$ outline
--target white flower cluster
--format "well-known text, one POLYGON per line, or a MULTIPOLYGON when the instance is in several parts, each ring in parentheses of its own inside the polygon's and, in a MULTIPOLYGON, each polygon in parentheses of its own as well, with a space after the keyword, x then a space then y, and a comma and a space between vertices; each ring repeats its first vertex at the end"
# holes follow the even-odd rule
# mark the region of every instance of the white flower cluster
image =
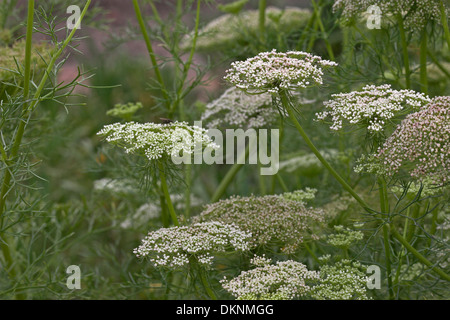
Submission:
POLYGON ((327 110, 316 114, 318 120, 324 120, 331 117, 332 124, 331 129, 336 131, 343 128, 343 122, 347 120, 350 125, 358 125, 364 127, 371 133, 380 132, 389 124, 399 116, 404 115, 412 111, 416 111, 431 101, 429 97, 421 93, 410 90, 393 90, 389 84, 379 86, 371 85, 364 86, 361 91, 355 91, 348 93, 333 94, 332 99, 323 103, 327 110))
POLYGON ((250 247, 248 242, 252 233, 243 231, 238 228, 234 225, 228 225, 217 222, 207 222, 205 223, 198 223, 187 226, 164 228, 150 232, 142 241, 141 245, 132 252, 139 258, 143 258, 148 257, 151 263, 156 267, 178 268, 189 264, 190 258, 195 257, 200 264, 206 266, 211 265, 214 258, 213 254, 238 251, 247 251, 250 247))
POLYGON ((106 141, 124 148, 127 153, 134 153, 144 155, 150 160, 160 159, 164 156, 179 156, 181 151, 184 154, 193 154, 197 148, 210 148, 217 149, 220 147, 212 142, 211 138, 206 134, 206 130, 197 126, 190 126, 185 122, 180 122, 176 121, 174 122, 165 124, 151 123, 139 123, 131 122, 106 125, 97 135, 106 136, 106 141))
MULTIPOLYGON (((141 205, 132 216, 128 217, 120 224, 122 228, 126 229, 129 228, 138 228, 149 223, 149 220, 155 219, 161 216, 161 206, 153 202, 149 202, 141 205)), ((178 194, 171 194, 170 197, 176 210, 181 211, 185 209, 185 196, 178 194)), ((199 208, 203 203, 202 199, 198 198, 193 194, 191 194, 190 201, 190 208, 199 208)))
POLYGON ((322 68, 337 66, 335 62, 324 60, 321 57, 312 55, 308 53, 299 51, 277 52, 275 49, 270 52, 264 52, 260 53, 256 56, 243 61, 236 61, 231 64, 231 68, 226 71, 225 81, 226 80, 238 88, 250 93, 276 93, 286 90, 293 90, 299 88, 304 88, 316 85, 321 85, 323 82, 323 72, 322 68))
POLYGON ((99 192, 107 192, 113 194, 135 194, 140 191, 136 188, 131 180, 121 179, 102 178, 94 181, 93 184, 93 190, 99 192))
MULTIPOLYGON (((294 172, 298 170, 302 175, 312 176, 319 173, 323 171, 323 166, 316 156, 312 153, 308 153, 304 154, 303 153, 290 156, 287 160, 280 161, 279 166, 279 170, 281 170, 290 173, 294 172)), ((338 151, 335 149, 323 149, 319 151, 327 161, 332 161, 338 157, 338 151)))
POLYGON ((217 99, 206 105, 206 109, 201 118, 202 120, 207 122, 207 128, 217 128, 223 125, 250 128, 261 128, 271 124, 277 119, 278 113, 277 109, 272 107, 272 96, 266 93, 258 95, 250 95, 237 88, 233 87, 228 89, 217 99))
POLYGON ((430 21, 439 23, 441 18, 440 5, 440 0, 366 0, 335 0, 333 7, 334 11, 342 10, 342 16, 345 22, 349 22, 354 18, 363 17, 366 13, 368 8, 373 5, 378 5, 384 17, 391 16, 402 15, 404 21, 404 25, 407 29, 420 30, 430 21))
POLYGON ((251 242, 252 246, 260 246, 277 244, 282 246, 281 250, 286 253, 294 253, 305 239, 319 239, 315 233, 315 229, 322 229, 324 220, 324 212, 319 209, 305 207, 305 203, 285 198, 281 195, 268 195, 258 197, 254 196, 244 197, 236 196, 206 205, 202 213, 193 218, 193 222, 212 221, 219 221, 226 224, 235 224, 242 230, 251 232, 252 236, 251 242))
MULTIPOLYGON (((237 15, 233 14, 224 14, 213 20, 199 30, 199 36, 197 40, 196 49, 199 51, 213 51, 217 52, 218 48, 224 48, 228 49, 234 47, 238 44, 245 43, 246 38, 257 34, 259 25, 258 18, 259 14, 259 10, 246 10, 237 15)), ((286 33, 301 29, 307 22, 311 15, 311 10, 294 7, 287 7, 283 10, 272 6, 266 7, 266 14, 267 18, 265 22, 267 29, 275 30, 276 29, 282 30, 286 33)), ((193 33, 185 36, 182 40, 180 47, 186 50, 190 48, 192 44, 193 33)))
POLYGON ((349 260, 343 260, 333 265, 325 265, 320 267, 320 284, 313 287, 310 293, 311 297, 318 300, 367 300, 371 299, 367 295, 367 287, 368 277, 362 270, 363 268, 359 262, 352 262, 349 260))
POLYGON ((239 300, 262 299, 273 299, 288 300, 303 296, 311 290, 311 286, 307 283, 317 281, 321 278, 318 272, 308 270, 304 264, 292 260, 284 261, 279 261, 274 265, 269 264, 267 259, 263 258, 254 258, 252 262, 261 265, 253 269, 241 272, 241 274, 230 280, 224 278, 221 282, 223 288, 239 300))

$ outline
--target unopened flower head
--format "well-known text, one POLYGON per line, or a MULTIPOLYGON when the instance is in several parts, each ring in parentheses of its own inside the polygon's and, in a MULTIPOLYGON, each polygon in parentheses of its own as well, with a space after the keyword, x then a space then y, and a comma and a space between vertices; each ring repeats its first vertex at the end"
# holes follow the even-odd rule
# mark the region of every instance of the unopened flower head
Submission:
POLYGON ((423 94, 410 90, 393 90, 390 85, 386 84, 381 86, 369 85, 364 87, 359 91, 355 91, 348 93, 333 94, 332 99, 323 103, 327 110, 316 114, 318 120, 322 120, 331 119, 332 124, 330 128, 335 131, 342 129, 344 125, 355 125, 366 129, 371 133, 383 132, 383 130, 395 121, 412 111, 417 111, 429 102, 430 98, 423 94))
POLYGON ((97 134, 106 137, 107 142, 117 145, 123 148, 129 153, 144 155, 150 160, 160 159, 165 156, 169 157, 180 155, 180 151, 184 154, 193 154, 197 149, 206 148, 206 147, 216 149, 220 147, 213 143, 210 137, 206 134, 206 130, 197 126, 190 126, 185 122, 180 122, 176 121, 174 122, 165 124, 153 123, 144 123, 144 124, 132 122, 122 123, 115 123, 106 126, 97 134))
POLYGON ((251 245, 256 246, 277 243, 281 243, 283 246, 282 250, 286 253, 291 253, 296 251, 305 238, 317 239, 318 237, 314 233, 314 229, 322 225, 324 213, 322 210, 305 207, 304 202, 292 200, 281 195, 269 195, 260 197, 252 196, 247 197, 235 196, 207 205, 202 213, 194 218, 194 221, 218 221, 227 224, 234 223, 241 229, 252 233, 251 245))
MULTIPOLYGON (((22 67, 24 66, 25 58, 25 51, 26 41, 22 40, 16 42, 11 46, 0 46, 0 81, 10 80, 17 76, 16 72, 18 72, 17 67, 21 73, 23 73, 22 67)), ((47 67, 47 62, 50 58, 54 49, 54 48, 45 42, 41 42, 32 45, 31 65, 35 72, 43 71, 47 67)))
POLYGON ((223 224, 219 222, 207 222, 203 223, 198 223, 187 226, 164 228, 151 232, 142 240, 142 244, 132 252, 139 258, 149 258, 149 261, 156 267, 180 268, 189 264, 191 257, 195 258, 202 266, 210 266, 214 259, 213 255, 227 252, 246 251, 250 248, 248 241, 251 237, 251 233, 243 231, 231 224, 223 224))
POLYGON ((271 264, 264 258, 253 258, 259 266, 250 270, 241 272, 241 274, 234 278, 229 280, 225 278, 221 281, 223 288, 239 300, 269 299, 274 300, 287 300, 301 297, 308 293, 311 289, 311 284, 320 279, 319 273, 315 271, 311 271, 302 263, 290 260, 284 261, 279 261, 275 264, 271 264))
POLYGON ((225 77, 226 80, 236 87, 249 93, 277 93, 281 91, 287 91, 323 84, 323 72, 322 68, 332 67, 337 65, 335 62, 324 60, 320 57, 299 51, 277 52, 275 49, 270 52, 263 52, 254 57, 248 59, 244 61, 237 61, 233 62, 225 77))
POLYGON ((106 115, 110 116, 125 119, 123 120, 129 121, 136 112, 143 107, 142 103, 140 102, 134 103, 130 102, 126 104, 115 104, 113 108, 107 111, 106 115))
POLYGON ((353 244, 363 239, 364 235, 361 231, 349 229, 341 225, 335 225, 334 228, 336 232, 327 236, 327 243, 333 246, 341 248, 349 248, 353 244))
POLYGON ((426 107, 421 110, 406 117, 378 151, 376 158, 380 160, 382 164, 386 169, 387 175, 392 176, 404 168, 414 178, 422 180, 428 177, 432 179, 435 184, 444 184, 450 181, 450 96, 435 97, 426 107))
POLYGON ((345 23, 349 23, 352 19, 361 17, 367 12, 368 8, 374 5, 379 6, 381 14, 385 17, 391 16, 394 21, 399 14, 402 16, 404 25, 406 29, 416 30, 420 30, 430 21, 438 23, 441 21, 440 2, 441 0, 386 0, 335 0, 333 7, 334 11, 342 10, 342 16, 345 23))
POLYGON ((222 126, 244 128, 260 128, 265 127, 273 123, 277 118, 279 114, 276 108, 272 108, 272 96, 266 93, 258 95, 250 95, 237 88, 233 87, 228 89, 217 99, 206 105, 206 109, 202 116, 202 120, 207 122, 206 126, 209 128, 218 128, 222 126))

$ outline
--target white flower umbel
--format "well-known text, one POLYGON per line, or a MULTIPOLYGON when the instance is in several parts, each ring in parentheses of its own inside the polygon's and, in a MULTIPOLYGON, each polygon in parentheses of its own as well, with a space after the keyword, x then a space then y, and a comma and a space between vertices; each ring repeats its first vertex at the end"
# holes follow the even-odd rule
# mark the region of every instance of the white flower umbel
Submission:
POLYGON ((272 96, 266 93, 258 95, 250 95, 237 88, 233 87, 228 89, 217 99, 206 105, 206 109, 202 115, 202 121, 205 121, 208 128, 217 128, 222 126, 244 128, 261 128, 269 125, 277 119, 279 113, 276 109, 272 107, 272 96))
POLYGON ((349 22, 355 18, 362 18, 366 13, 370 6, 375 5, 379 7, 383 17, 402 15, 404 25, 407 29, 416 30, 420 30, 430 21, 435 23, 439 23, 441 18, 440 7, 440 0, 366 0, 335 0, 333 7, 334 11, 342 10, 342 16, 345 22, 349 22))
POLYGON ((413 111, 416 111, 429 102, 430 98, 423 94, 410 90, 393 90, 389 84, 379 86, 371 85, 364 86, 361 91, 355 91, 348 93, 333 94, 332 99, 323 103, 327 110, 316 114, 318 120, 322 120, 331 119, 332 124, 330 128, 337 131, 343 128, 344 125, 352 125, 364 128, 370 133, 382 132, 382 130, 399 118, 413 111))
POLYGON ((144 155, 150 160, 155 160, 160 159, 164 156, 177 156, 182 152, 185 154, 193 154, 197 148, 203 148, 207 147, 215 149, 220 147, 213 143, 210 137, 206 134, 206 130, 197 126, 190 126, 185 122, 180 122, 176 121, 174 122, 165 124, 153 123, 141 123, 131 122, 106 125, 98 134, 105 137, 106 141, 123 148, 129 153, 144 155))
POLYGON ((284 300, 289 300, 303 296, 311 290, 311 286, 307 283, 320 280, 319 272, 308 270, 304 264, 292 260, 284 261, 278 261, 275 265, 271 265, 269 260, 265 258, 255 257, 252 261, 257 267, 250 270, 241 272, 241 274, 229 281, 226 277, 221 281, 223 288, 231 294, 238 300, 253 300, 257 299, 284 300))
POLYGON ((270 52, 263 52, 254 57, 248 59, 244 61, 237 61, 232 63, 230 68, 226 73, 225 79, 233 85, 249 93, 278 93, 281 91, 288 91, 300 88, 304 88, 323 84, 323 72, 322 68, 332 67, 337 65, 335 62, 324 60, 321 57, 312 55, 308 53, 299 51, 277 52, 275 49, 270 52))
POLYGON ((288 194, 286 198, 282 195, 268 195, 259 197, 253 196, 245 197, 235 196, 207 205, 202 213, 194 218, 194 222, 209 221, 217 221, 228 224, 234 223, 241 229, 251 232, 252 236, 251 242, 252 246, 261 246, 273 244, 282 245, 282 251, 286 253, 294 253, 305 239, 316 239, 319 237, 313 232, 317 228, 321 228, 324 220, 324 213, 321 209, 308 208, 303 201, 292 200, 293 194, 288 194))
POLYGON ((196 259, 200 265, 207 266, 211 265, 215 254, 220 253, 240 251, 247 251, 250 247, 248 241, 251 237, 251 233, 243 231, 238 228, 234 225, 229 225, 218 222, 208 222, 204 223, 197 223, 192 225, 179 227, 163 228, 151 232, 142 240, 142 244, 132 252, 139 258, 149 258, 150 262, 156 267, 178 268, 189 264, 191 257, 196 259))

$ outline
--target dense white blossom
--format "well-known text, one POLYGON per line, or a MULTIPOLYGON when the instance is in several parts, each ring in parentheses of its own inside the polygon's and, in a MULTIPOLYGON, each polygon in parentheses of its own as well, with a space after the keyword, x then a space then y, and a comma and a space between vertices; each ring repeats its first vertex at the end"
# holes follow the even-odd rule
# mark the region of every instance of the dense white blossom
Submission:
POLYGON ((308 53, 299 51, 277 52, 275 49, 270 52, 264 52, 260 53, 256 56, 243 61, 236 61, 231 64, 231 68, 226 71, 225 81, 226 80, 238 88, 250 93, 277 93, 284 90, 293 90, 299 88, 304 88, 323 84, 323 72, 322 68, 332 67, 337 65, 335 62, 324 60, 321 57, 312 55, 308 53))
POLYGON ((270 261, 263 257, 255 257, 252 261, 257 267, 247 271, 243 271, 236 277, 229 280, 225 278, 221 281, 223 288, 239 300, 267 299, 276 300, 287 300, 301 297, 308 293, 311 289, 311 283, 320 279, 319 273, 315 271, 311 271, 302 263, 290 260, 286 261, 278 261, 275 265, 269 264, 270 261))
POLYGON ((276 108, 272 107, 272 97, 270 94, 250 95, 237 88, 233 87, 228 89, 217 99, 207 104, 206 109, 202 115, 201 119, 206 122, 207 128, 218 128, 224 126, 228 127, 251 128, 261 128, 269 125, 275 121, 279 114, 276 108))
POLYGON ((197 126, 190 126, 185 122, 180 122, 176 121, 171 123, 139 123, 131 122, 106 125, 98 134, 105 137, 106 141, 124 148, 127 153, 132 153, 144 155, 150 160, 160 159, 164 156, 178 156, 182 154, 192 154, 197 150, 205 147, 216 149, 220 147, 212 142, 211 138, 207 135, 206 130, 197 126))
POLYGON ((286 198, 281 195, 251 196, 247 197, 235 196, 207 205, 201 214, 193 218, 194 222, 205 221, 217 221, 228 224, 233 223, 237 225, 240 229, 251 232, 252 236, 251 245, 256 246, 277 243, 281 243, 283 251, 287 253, 295 252, 304 239, 319 239, 314 231, 322 226, 324 219, 324 213, 321 209, 308 208, 303 201, 297 201, 290 198, 295 198, 295 194, 288 194, 286 198))
POLYGON ((215 254, 227 252, 244 251, 249 250, 250 247, 248 241, 251 236, 250 232, 243 231, 234 225, 230 224, 223 224, 219 222, 206 222, 204 223, 197 223, 187 226, 164 228, 149 232, 147 236, 143 239, 141 245, 132 252, 139 258, 148 258, 151 263, 156 267, 178 268, 189 264, 191 258, 195 258, 202 265, 207 266, 211 265, 215 254))
POLYGON ((332 99, 324 103, 326 110, 316 114, 318 120, 322 120, 331 119, 332 124, 330 128, 333 130, 339 130, 343 128, 344 124, 355 125, 365 128, 372 133, 381 131, 395 120, 404 115, 412 111, 417 111, 423 106, 430 102, 430 98, 423 94, 410 90, 393 90, 390 85, 386 84, 381 86, 368 85, 364 87, 359 91, 355 91, 348 93, 333 94, 332 99))

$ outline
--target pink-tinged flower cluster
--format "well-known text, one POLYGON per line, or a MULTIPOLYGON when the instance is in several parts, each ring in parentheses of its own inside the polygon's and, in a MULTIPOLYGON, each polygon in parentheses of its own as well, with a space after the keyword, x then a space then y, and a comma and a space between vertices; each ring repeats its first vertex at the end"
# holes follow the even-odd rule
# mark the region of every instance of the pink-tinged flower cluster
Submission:
POLYGON ((239 61, 233 62, 230 69, 226 71, 225 79, 238 88, 250 93, 277 93, 284 90, 293 90, 299 88, 305 88, 323 83, 323 72, 322 68, 337 66, 335 62, 324 60, 320 57, 299 51, 289 51, 285 53, 277 52, 275 49, 270 52, 263 52, 254 57, 248 59, 244 61, 239 61))
POLYGON ((330 118, 332 122, 331 129, 336 131, 342 129, 344 124, 355 125, 365 128, 371 133, 380 132, 389 124, 391 124, 400 117, 413 111, 417 111, 429 102, 430 98, 421 93, 410 90, 395 90, 388 84, 378 86, 372 85, 367 85, 361 89, 363 90, 346 93, 333 94, 332 99, 323 103, 327 110, 316 114, 318 120, 325 120, 330 118))
POLYGON ((440 184, 450 181, 450 96, 435 97, 426 107, 421 110, 406 117, 394 132, 391 137, 387 139, 382 148, 380 148, 376 157, 381 160, 386 168, 386 174, 392 175, 398 172, 402 169, 406 169, 412 177, 422 180, 427 177, 431 177, 434 182, 440 184))

